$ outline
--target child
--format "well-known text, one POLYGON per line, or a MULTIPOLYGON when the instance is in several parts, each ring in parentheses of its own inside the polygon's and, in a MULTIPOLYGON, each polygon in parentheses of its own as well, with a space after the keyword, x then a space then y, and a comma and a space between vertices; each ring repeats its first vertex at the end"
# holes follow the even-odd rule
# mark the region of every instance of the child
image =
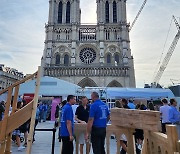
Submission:
MULTIPOLYGON (((18 151, 21 151, 26 148, 23 146, 21 146, 20 135, 21 135, 20 130, 19 128, 18 128, 14 130, 12 134, 13 135, 16 137, 16 141, 18 146, 18 151)), ((20 100, 17 104, 17 108, 16 112, 22 108, 23 104, 20 100)))

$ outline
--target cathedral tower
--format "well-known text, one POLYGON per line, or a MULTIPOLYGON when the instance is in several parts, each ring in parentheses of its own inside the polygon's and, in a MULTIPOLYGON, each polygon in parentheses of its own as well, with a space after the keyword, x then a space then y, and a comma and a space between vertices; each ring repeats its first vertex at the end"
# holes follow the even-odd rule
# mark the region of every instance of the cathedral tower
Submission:
POLYGON ((95 87, 98 86, 105 87, 103 86, 116 87, 135 87, 135 80, 133 58, 131 55, 129 35, 129 26, 126 20, 126 0, 97 0, 97 25, 81 25, 81 19, 80 0, 49 0, 49 20, 46 26, 46 34, 45 47, 42 59, 43 75, 56 77, 76 84, 82 87, 91 86, 95 87))

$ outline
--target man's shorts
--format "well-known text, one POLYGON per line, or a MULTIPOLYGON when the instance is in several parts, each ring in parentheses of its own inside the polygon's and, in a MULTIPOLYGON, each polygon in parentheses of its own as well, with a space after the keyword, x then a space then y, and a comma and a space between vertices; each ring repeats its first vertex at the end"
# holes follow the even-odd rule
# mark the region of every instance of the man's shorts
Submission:
POLYGON ((16 136, 20 136, 21 134, 20 130, 14 130, 12 133, 12 135, 16 136))
MULTIPOLYGON (((87 143, 85 139, 85 133, 81 133, 79 137, 79 144, 86 144, 87 143)), ((88 140, 89 145, 90 144, 90 140, 88 140)))
POLYGON ((86 144, 85 139, 85 134, 83 133, 81 133, 79 137, 79 144, 86 144))

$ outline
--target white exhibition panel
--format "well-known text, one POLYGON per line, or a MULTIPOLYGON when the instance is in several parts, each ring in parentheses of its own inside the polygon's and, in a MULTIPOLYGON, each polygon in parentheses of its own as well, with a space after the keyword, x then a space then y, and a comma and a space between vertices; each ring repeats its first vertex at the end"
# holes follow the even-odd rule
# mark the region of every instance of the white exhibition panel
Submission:
MULTIPOLYGON (((66 96, 71 94, 72 95, 76 95, 76 92, 79 87, 80 89, 80 87, 72 83, 62 80, 61 80, 57 78, 50 77, 44 76, 46 77, 41 77, 40 86, 39 95, 42 96, 66 96)), ((22 95, 26 93, 34 93, 35 89, 36 80, 31 80, 21 85, 20 88, 19 94, 22 95)))

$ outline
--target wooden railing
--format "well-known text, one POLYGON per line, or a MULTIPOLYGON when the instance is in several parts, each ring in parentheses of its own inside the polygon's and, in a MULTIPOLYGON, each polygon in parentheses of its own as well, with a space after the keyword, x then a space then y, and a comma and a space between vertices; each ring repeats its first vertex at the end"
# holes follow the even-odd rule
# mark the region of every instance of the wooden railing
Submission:
POLYGON ((0 95, 7 93, 7 98, 5 106, 5 110, 3 119, 0 123, 0 154, 10 154, 11 152, 11 143, 12 131, 19 127, 20 126, 24 123, 31 118, 31 123, 30 134, 28 137, 28 144, 27 153, 30 153, 31 149, 32 139, 32 135, 34 130, 35 116, 37 105, 38 99, 38 95, 40 83, 40 67, 39 67, 37 72, 20 81, 19 81, 7 88, 1 91, 0 90, 0 95), (35 79, 33 78, 37 78, 35 93, 34 98, 30 103, 21 109, 16 112, 17 108, 17 104, 19 93, 19 89, 21 84, 31 79, 35 79), (11 105, 11 101, 12 103, 12 110, 10 115, 9 113, 11 105))
POLYGON ((168 135, 157 132, 153 132, 147 131, 145 133, 145 137, 144 144, 143 153, 150 154, 176 154, 174 153, 178 154, 180 151, 180 149, 178 147, 178 139, 177 130, 175 125, 169 125, 165 128, 167 129, 167 134, 168 135))
MULTIPOLYGON (((167 128, 167 135, 162 133, 160 133, 160 112, 148 111, 135 110, 117 109, 116 108, 111 110, 111 118, 112 124, 107 126, 106 133, 106 152, 107 154, 111 154, 112 153, 110 147, 110 139, 112 135, 114 135, 117 141, 115 147, 116 145, 116 154, 120 154, 120 144, 119 140, 121 135, 124 134, 127 138, 127 153, 130 154, 136 154, 135 143, 134 135, 135 129, 143 129, 144 133, 144 140, 142 150, 142 154, 179 154, 180 150, 180 141, 178 141, 178 136, 177 132, 176 127, 175 125, 168 125, 167 128)), ((76 154, 80 153, 79 152, 79 136, 81 133, 85 133, 86 129, 86 124, 75 124, 76 147, 76 154)))

